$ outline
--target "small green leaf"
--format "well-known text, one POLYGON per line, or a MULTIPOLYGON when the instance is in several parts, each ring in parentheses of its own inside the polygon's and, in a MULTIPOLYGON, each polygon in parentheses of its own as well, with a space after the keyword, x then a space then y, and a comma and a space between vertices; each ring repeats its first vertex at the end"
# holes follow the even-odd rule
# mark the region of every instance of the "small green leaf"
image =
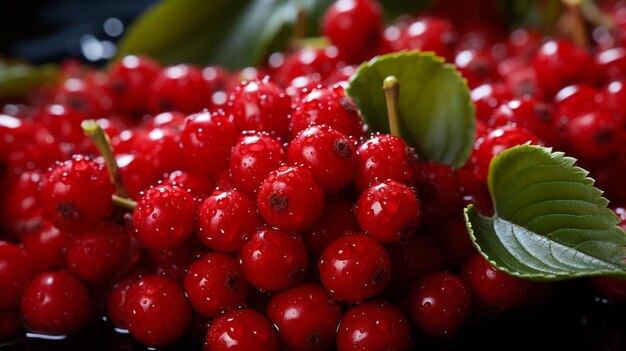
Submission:
POLYGON ((399 92, 398 103, 403 137, 407 142, 415 147, 422 158, 458 167, 462 166, 468 158, 473 144, 475 128, 474 109, 466 82, 452 65, 444 63, 443 59, 429 52, 410 51, 380 56, 363 64, 351 79, 346 93, 354 99, 371 130, 385 133, 389 132, 383 81, 389 76, 395 76, 399 83, 399 92))
POLYGON ((166 64, 172 64, 184 62, 205 65, 211 64, 224 66, 232 69, 255 65, 261 62, 270 49, 284 49, 289 36, 284 34, 294 27, 300 8, 310 17, 311 26, 318 26, 317 19, 332 0, 240 0, 218 1, 192 0, 162 0, 149 9, 131 26, 119 45, 118 56, 129 54, 147 54, 166 64))
POLYGON ((531 145, 522 145, 507 150, 493 159, 490 166, 488 182, 496 214, 490 218, 478 214, 472 205, 465 209, 465 217, 470 236, 478 250, 497 268, 512 275, 533 280, 559 280, 585 276, 606 275, 626 276, 626 234, 618 225, 620 221, 614 212, 607 207, 609 201, 602 197, 602 191, 593 186, 594 181, 587 177, 588 172, 574 165, 576 160, 552 149, 531 145))
POLYGON ((52 83, 56 81, 59 76, 59 70, 57 65, 50 64, 39 66, 33 66, 22 62, 4 61, 0 60, 0 97, 10 97, 22 95, 31 89, 46 83, 52 83))

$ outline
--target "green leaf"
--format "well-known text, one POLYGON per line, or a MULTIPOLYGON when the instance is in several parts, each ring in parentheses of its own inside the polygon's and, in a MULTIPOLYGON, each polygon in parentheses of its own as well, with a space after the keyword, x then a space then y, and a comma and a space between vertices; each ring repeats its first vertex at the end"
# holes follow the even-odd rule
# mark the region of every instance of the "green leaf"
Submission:
POLYGON ((465 209, 465 217, 470 236, 478 250, 497 268, 512 275, 533 280, 559 280, 585 276, 606 275, 626 276, 626 234, 618 225, 620 221, 614 212, 607 207, 609 201, 602 197, 602 191, 593 186, 594 180, 588 177, 588 172, 574 165, 576 160, 548 148, 529 145, 521 145, 507 150, 494 158, 490 166, 488 184, 494 203, 495 215, 491 218, 480 215, 472 205, 465 209))
POLYGON ((184 62, 206 65, 211 64, 220 65, 232 69, 255 65, 261 62, 268 53, 269 48, 276 49, 285 47, 291 30, 296 22, 298 12, 301 8, 307 15, 309 27, 318 27, 317 20, 332 0, 239 0, 217 1, 193 0, 164 0, 155 4, 147 11, 131 26, 119 45, 118 56, 129 54, 148 54, 166 64, 172 64, 184 62))
POLYGON ((39 66, 32 66, 23 62, 5 61, 0 60, 0 97, 10 97, 22 95, 31 89, 43 84, 55 82, 59 76, 59 70, 57 65, 50 64, 39 66))
POLYGON ((363 64, 351 78, 347 92, 354 100, 371 130, 385 133, 389 132, 384 92, 382 88, 384 78, 393 75, 399 80, 399 96, 398 101, 403 137, 407 142, 415 147, 422 158, 458 167, 463 166, 470 154, 474 139, 475 126, 474 117, 474 109, 466 82, 452 65, 444 63, 443 59, 429 52, 410 51, 380 56, 363 64))

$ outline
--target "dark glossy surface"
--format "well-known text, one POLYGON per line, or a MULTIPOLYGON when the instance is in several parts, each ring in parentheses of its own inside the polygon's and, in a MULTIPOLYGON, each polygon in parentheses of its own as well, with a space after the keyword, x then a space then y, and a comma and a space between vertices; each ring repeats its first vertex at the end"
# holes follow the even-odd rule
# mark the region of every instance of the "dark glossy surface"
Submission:
MULTIPOLYGON (((533 350, 626 350, 626 305, 611 304, 596 297, 588 282, 585 280, 560 283, 553 296, 536 311, 504 316, 492 321, 479 323, 475 322, 465 326, 452 340, 437 340, 416 336, 415 340, 416 350, 533 350)), ((106 351, 121 350, 126 351, 147 350, 128 335, 115 332, 110 326, 102 321, 91 325, 80 333, 64 340, 45 340, 22 337, 6 344, 0 344, 0 351, 84 351, 106 351)), ((203 342, 188 336, 174 344, 162 349, 168 351, 180 350, 200 351, 203 342)))

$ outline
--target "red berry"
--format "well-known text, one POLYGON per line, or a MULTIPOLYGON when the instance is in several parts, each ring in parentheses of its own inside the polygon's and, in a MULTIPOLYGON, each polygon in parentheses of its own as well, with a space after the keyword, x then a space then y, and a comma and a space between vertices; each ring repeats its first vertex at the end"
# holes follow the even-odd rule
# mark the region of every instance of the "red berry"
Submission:
POLYGON ((320 350, 333 350, 335 343, 335 338, 337 327, 342 316, 341 308, 328 294, 322 287, 310 283, 296 286, 280 292, 273 296, 268 307, 267 315, 277 328, 284 347, 290 350, 320 350))
POLYGON ((42 217, 42 206, 39 200, 41 183, 43 178, 41 172, 37 171, 26 171, 20 175, 18 179, 9 187, 5 202, 6 204, 6 218, 12 223, 7 223, 9 228, 16 234, 18 234, 37 229, 43 220, 42 217))
POLYGON ((262 223, 260 218, 257 212, 255 203, 246 195, 234 190, 224 192, 218 190, 211 196, 206 198, 200 206, 198 214, 198 221, 196 234, 205 245, 214 250, 222 252, 238 252, 243 244, 248 238, 262 223))
POLYGON ((403 184, 390 180, 371 187, 362 194, 358 200, 354 208, 354 212, 361 228, 369 235, 380 242, 389 243, 398 241, 405 242, 411 238, 417 227, 420 217, 420 202, 416 198, 414 190, 403 184))
POLYGON ((324 126, 312 126, 300 132, 288 147, 288 159, 291 164, 301 164, 307 167, 327 193, 334 193, 342 189, 350 183, 354 172, 356 161, 356 153, 354 147, 348 138, 344 135, 330 127, 324 126))
POLYGON ((461 204, 459 196, 459 186, 458 181, 451 167, 446 165, 433 162, 421 162, 418 167, 418 183, 417 187, 420 200, 422 203, 422 214, 423 224, 429 226, 442 222, 453 216, 461 213, 461 204))
POLYGON ((148 270, 138 269, 133 271, 132 271, 116 282, 108 293, 107 304, 107 316, 109 321, 118 328, 127 329, 128 324, 124 307, 128 291, 134 283, 148 273, 148 270))
POLYGON ((179 187, 196 197, 208 196, 213 192, 214 188, 213 184, 210 178, 206 176, 188 171, 181 170, 177 170, 168 174, 166 178, 162 182, 163 185, 170 185, 179 187))
POLYGON ((492 267, 488 261, 479 254, 475 254, 466 263, 463 269, 463 276, 470 287, 474 298, 479 307, 500 311, 510 310, 520 305, 528 294, 530 290, 531 286, 530 282, 507 274, 492 267))
POLYGON ((118 225, 106 222, 82 232, 72 234, 67 244, 66 260, 66 264, 69 271, 78 277, 89 282, 102 282, 111 278, 117 271, 128 255, 130 246, 130 234, 118 225))
POLYGON ((0 309, 14 308, 18 306, 21 294, 23 290, 35 272, 34 262, 32 257, 28 255, 25 251, 16 245, 4 241, 0 241, 0 286, 3 286, 0 290, 0 309))
POLYGON ((148 249, 148 259, 151 265, 151 268, 159 275, 171 278, 178 281, 182 281, 187 269, 198 257, 201 253, 194 244, 195 244, 192 239, 170 249, 158 250, 160 249, 148 249))
POLYGON ((403 44, 403 49, 419 49, 422 51, 433 51, 438 55, 444 57, 449 61, 453 58, 453 54, 457 39, 457 34, 451 22, 447 20, 434 17, 425 17, 415 21, 408 26, 402 38, 403 44))
POLYGON ((619 135, 620 127, 619 121, 615 119, 612 113, 605 111, 594 111, 571 120, 566 126, 565 133, 566 139, 573 154, 581 158, 588 159, 604 159, 614 154, 623 140, 622 135, 619 135))
POLYGON ((276 330, 269 320, 261 314, 251 309, 244 309, 231 312, 215 319, 211 325, 205 339, 204 348, 205 351, 275 351, 280 350, 280 345, 276 330))
POLYGON ((152 112, 157 113, 167 111, 176 110, 186 113, 193 113, 198 112, 210 105, 208 87, 199 68, 189 65, 180 64, 182 65, 170 66, 163 68, 152 82, 150 87, 148 103, 152 112))
POLYGON ((325 204, 324 191, 308 169, 302 166, 282 166, 268 175, 260 186, 257 196, 257 201, 259 213, 267 223, 282 230, 291 231, 299 231, 307 228, 314 224, 322 215, 325 204))
POLYGON ((338 49, 334 46, 329 46, 321 49, 306 47, 283 56, 282 54, 275 54, 271 55, 268 62, 270 66, 274 71, 273 76, 279 84, 284 86, 291 85, 298 85, 302 86, 302 80, 310 82, 311 87, 317 86, 321 80, 325 80, 343 66, 338 56, 338 49))
POLYGON ((140 193, 156 183, 160 175, 153 167, 153 165, 151 161, 143 155, 135 154, 119 153, 115 155, 117 164, 125 186, 131 198, 135 199, 139 197, 140 193))
POLYGON ((327 198, 324 212, 319 220, 312 226, 301 232, 302 238, 309 253, 312 257, 316 259, 320 257, 327 246, 334 240, 347 233, 351 233, 359 231, 358 223, 354 214, 352 211, 353 203, 344 197, 337 196, 327 198))
POLYGON ((189 323, 191 315, 189 304, 180 285, 175 281, 166 277, 155 275, 147 275, 134 282, 127 292, 124 304, 125 316, 130 334, 144 345, 156 347, 165 345, 172 342, 182 336, 185 332, 189 323))
POLYGON ((537 52, 533 60, 533 66, 536 72, 539 83, 550 97, 563 87, 580 81, 586 78, 589 68, 593 66, 593 62, 586 52, 578 48, 568 41, 562 40, 550 40, 542 45, 537 52))
POLYGON ((332 242, 327 246, 318 262, 318 266, 322 283, 332 297, 338 300, 357 303, 379 294, 389 282, 391 273, 391 266, 388 253, 380 243, 366 235, 358 233, 339 238, 332 242))
POLYGON ((68 272, 59 271, 42 273, 33 279, 26 289, 21 301, 22 316, 27 326, 35 331, 48 334, 62 335, 77 331, 86 324, 90 317, 91 305, 91 298, 87 289, 84 284, 68 272))
POLYGON ((430 336, 437 337, 452 337, 468 318, 472 301, 470 289, 465 282, 458 277, 449 273, 442 272, 429 275, 417 281, 413 287, 409 296, 410 312, 413 323, 418 330, 430 336))
POLYGON ((131 113, 138 112, 143 112, 148 108, 147 103, 149 95, 149 87, 152 82, 159 73, 160 68, 158 64, 150 58, 143 56, 128 55, 109 66, 108 75, 109 87, 111 96, 114 100, 116 109, 131 113))
POLYGON ((47 221, 43 221, 38 227, 30 231, 24 233, 21 237, 24 250, 32 256, 37 258, 36 264, 46 269, 58 268, 65 263, 65 252, 68 241, 68 233, 57 228, 47 221))
POLYGON ((474 88, 471 92, 471 98, 474 103, 476 109, 475 113, 477 121, 487 122, 496 108, 503 102, 512 98, 513 97, 511 93, 503 83, 494 83, 492 84, 484 84, 474 88))
POLYGON ((42 110, 36 117, 37 121, 43 125, 54 137, 56 142, 63 143, 63 149, 72 152, 75 150, 76 146, 85 140, 85 135, 81 127, 81 122, 87 117, 79 112, 63 105, 54 104, 45 106, 42 110))
POLYGON ((239 190, 249 195, 253 195, 258 187, 269 173, 274 170, 287 161, 287 158, 279 139, 268 135, 264 133, 253 133, 243 135, 235 145, 230 156, 229 177, 231 184, 239 190))
POLYGON ((530 131, 549 144, 553 146, 556 142, 554 113, 550 105, 539 101, 531 97, 524 97, 511 100, 506 103, 499 106, 490 119, 489 124, 493 127, 500 127, 509 124, 514 124, 530 131))
POLYGON ((373 0, 341 0, 334 3, 327 9, 322 21, 321 28, 322 33, 330 39, 331 43, 339 49, 340 54, 350 62, 358 63, 367 58, 366 55, 375 49, 382 34, 381 8, 379 3, 373 0))
POLYGON ((135 228, 135 238, 143 245, 153 249, 169 249, 179 245, 188 239, 193 233, 196 223, 196 205, 192 196, 179 187, 167 185, 160 185, 148 190, 139 200, 138 204, 133 213, 132 223, 135 228))
POLYGON ((356 107, 350 99, 346 97, 343 89, 339 86, 335 86, 331 88, 322 88, 314 89, 294 104, 293 115, 290 122, 289 131, 292 138, 311 125, 320 125, 324 124, 333 128, 337 131, 351 138, 357 138, 363 135, 364 128, 363 123, 356 107))
POLYGON ((593 277, 592 280, 594 286, 599 293, 606 298, 610 299, 617 302, 622 303, 626 302, 626 280, 618 278, 610 277, 593 277))
POLYGON ((235 125, 239 131, 245 131, 249 130, 264 131, 280 137, 287 134, 289 123, 289 118, 291 111, 291 101, 290 97, 286 95, 284 91, 266 78, 262 80, 255 80, 243 83, 234 90, 229 97, 228 107, 234 118, 235 125))
POLYGON ((479 52, 472 50, 464 50, 456 54, 455 61, 456 67, 467 80, 469 88, 473 88, 487 82, 501 80, 496 69, 496 64, 493 58, 489 53, 479 52))
POLYGON ((614 112, 618 114, 623 118, 626 117, 626 104, 623 104, 626 98, 626 80, 621 80, 619 81, 614 81, 609 84, 604 88, 603 93, 603 100, 607 108, 614 112))
POLYGON ((44 177, 41 192, 41 202, 45 218, 61 229, 74 230, 78 231, 86 229, 95 225, 102 221, 112 213, 113 207, 111 197, 116 189, 110 181, 106 170, 102 165, 80 156, 76 156, 72 159, 55 165, 44 177))
POLYGON ((417 234, 406 243, 392 243, 386 247, 391 261, 391 277, 388 290, 390 290, 394 293, 402 294, 418 279, 426 275, 444 270, 445 264, 443 254, 435 242, 428 236, 421 234, 417 234))
POLYGON ((372 301, 363 303, 351 308, 343 317, 337 330, 337 351, 364 350, 384 350, 407 351, 413 349, 413 344, 411 338, 411 332, 409 323, 403 314, 394 306, 387 301, 372 301))
POLYGON ((558 92, 554 98, 554 103, 557 108, 557 115, 556 126, 561 128, 571 120, 582 115, 592 112, 594 112, 602 107, 603 103, 603 96, 599 90, 593 87, 580 84, 567 86, 565 87, 558 92))
POLYGON ((248 293, 249 286, 239 270, 239 266, 235 260, 229 256, 219 253, 210 253, 192 264, 187 270, 184 280, 184 289, 194 310, 206 317, 214 318, 225 312, 244 304, 248 293))
POLYGON ((461 268, 469 258, 475 254, 476 250, 468 234, 466 225, 462 216, 455 216, 448 219, 431 228, 431 236, 438 244, 445 258, 447 265, 454 268, 461 268))
POLYGON ((183 152, 183 161, 185 166, 191 170, 202 174, 215 175, 228 164, 228 159, 232 146, 236 143, 237 132, 233 123, 230 119, 222 114, 216 113, 211 114, 207 112, 203 112, 187 117, 181 136, 181 145, 183 152))
POLYGON ((132 147, 135 153, 140 155, 151 163, 151 168, 155 170, 157 174, 161 174, 182 168, 181 151, 179 144, 180 136, 178 132, 174 130, 165 128, 154 128, 137 133, 134 139, 132 147))
POLYGON ((87 116, 98 116, 107 114, 112 108, 112 100, 105 89, 105 76, 100 73, 95 73, 86 77, 66 79, 60 86, 58 86, 52 101, 56 104, 67 106, 82 113, 87 116))
POLYGON ((418 159, 414 149, 408 146, 405 141, 395 136, 386 134, 375 135, 365 141, 357 150, 357 161, 354 179, 354 184, 361 193, 371 186, 388 179, 411 186, 416 184, 417 179, 416 168, 418 159))
POLYGON ((307 271, 307 252, 299 234, 285 232, 269 228, 263 228, 253 234, 250 240, 242 246, 239 255, 239 263, 246 280, 252 285, 260 289, 272 291, 278 291, 295 284, 303 279, 307 271))
POLYGON ((177 131, 181 131, 183 127, 185 121, 186 115, 180 112, 174 111, 170 112, 164 112, 154 116, 154 117, 147 121, 147 128, 151 129, 155 128, 168 129, 172 129, 177 131))
POLYGON ((599 71, 603 73, 604 76, 604 80, 609 81, 615 79, 621 79, 626 77, 626 49, 622 47, 616 47, 607 49, 597 52, 594 58, 595 63, 599 71))

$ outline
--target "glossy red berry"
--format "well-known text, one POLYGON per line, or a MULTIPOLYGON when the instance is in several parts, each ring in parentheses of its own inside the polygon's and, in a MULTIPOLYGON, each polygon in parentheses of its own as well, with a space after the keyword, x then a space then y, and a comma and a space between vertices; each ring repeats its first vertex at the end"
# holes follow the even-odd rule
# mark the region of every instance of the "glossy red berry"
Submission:
POLYGON ((405 141, 395 136, 387 134, 379 134, 371 137, 358 147, 357 152, 357 161, 354 179, 354 184, 358 191, 362 192, 371 186, 388 179, 411 186, 416 184, 417 178, 417 162, 418 158, 415 150, 407 145, 405 141))
POLYGON ((139 200, 137 206, 133 212, 132 222, 135 229, 135 238, 143 245, 153 249, 169 249, 179 245, 188 239, 192 234, 196 225, 196 205, 192 196, 179 187, 167 185, 160 185, 148 190, 139 200))
POLYGON ((215 175, 228 164, 228 158, 230 154, 232 146, 236 143, 237 137, 237 132, 233 123, 227 116, 217 113, 202 112, 187 117, 181 136, 181 145, 183 152, 183 161, 185 166, 191 170, 202 174, 215 175))
POLYGON ((239 255, 239 263, 245 278, 252 285, 260 289, 271 291, 277 291, 293 285, 302 280, 307 273, 307 254, 306 249, 299 234, 285 232, 269 228, 263 228, 253 234, 249 241, 242 246, 239 255))
POLYGON ((261 314, 251 309, 243 309, 228 313, 215 319, 211 325, 206 336, 204 347, 204 351, 275 351, 280 350, 280 342, 276 330, 269 320, 261 314))
POLYGON ((244 304, 248 293, 249 285, 239 270, 238 263, 231 257, 227 255, 219 253, 209 253, 192 264, 187 270, 184 280, 184 289, 194 310, 206 317, 213 318, 217 317, 224 312, 238 307, 244 304))
POLYGON ((422 203, 422 223, 428 226, 432 226, 444 221, 450 217, 460 213, 461 204, 459 194, 459 183, 453 170, 450 166, 433 162, 420 162, 417 173, 418 182, 417 186, 419 198, 422 203))
POLYGON ((351 138, 357 138, 364 134, 364 130, 363 123, 356 107, 352 101, 346 96, 343 90, 340 86, 334 86, 331 88, 322 88, 314 89, 299 100, 295 102, 293 113, 290 123, 289 130, 291 137, 295 137, 298 133, 311 125, 320 125, 324 124, 333 128, 337 131, 351 138))
POLYGON ((389 256, 384 247, 377 241, 364 234, 357 233, 336 239, 327 246, 318 262, 321 281, 323 285, 336 300, 351 302, 360 302, 378 294, 387 286, 391 275, 391 266, 389 256))
POLYGON ((338 48, 341 56, 351 63, 360 63, 361 60, 367 59, 366 55, 374 51, 382 34, 381 6, 374 0, 341 0, 334 3, 327 9, 322 21, 321 28, 322 33, 330 39, 331 43, 338 48))
POLYGON ((131 198, 137 199, 142 191, 146 190, 152 185, 156 183, 161 174, 159 174, 150 160, 143 155, 133 153, 129 154, 125 153, 118 153, 115 158, 125 186, 131 198))
POLYGON ((183 164, 180 156, 181 150, 179 145, 180 141, 180 136, 178 132, 172 129, 166 128, 154 128, 137 133, 134 139, 132 147, 135 153, 140 155, 151 163, 151 168, 155 170, 157 174, 161 174, 182 168, 183 164))
POLYGON ((622 103, 626 98, 626 80, 619 80, 609 83, 603 90, 603 99, 605 106, 609 109, 622 117, 626 117, 626 105, 622 103))
POLYGON ((176 110, 186 113, 193 113, 198 112, 205 108, 209 107, 210 103, 208 87, 199 68, 189 65, 180 64, 182 65, 169 66, 162 69, 154 79, 150 86, 148 102, 151 112, 156 113, 176 110))
POLYGON ((476 118, 478 121, 487 122, 496 108, 503 102, 512 98, 513 98, 512 94, 507 87, 507 86, 502 83, 489 83, 478 86, 471 91, 471 98, 475 106, 476 118))
POLYGON ((557 142, 554 128, 556 123, 553 110, 550 105, 537 100, 531 97, 525 97, 511 100, 499 106, 491 117, 489 123, 493 127, 500 127, 509 124, 514 124, 530 131, 549 144, 553 145, 557 142))
POLYGON ((42 273, 33 279, 24 292, 21 302, 22 316, 27 326, 35 331, 47 334, 62 335, 74 332, 84 326, 89 319, 91 310, 91 298, 85 285, 71 274, 64 271, 42 273))
POLYGON ((4 241, 0 241, 0 286, 3 286, 0 290, 0 309, 14 308, 18 306, 22 292, 31 278, 35 273, 35 268, 33 258, 29 255, 21 248, 16 245, 4 241))
MULTIPOLYGON (((335 46, 329 46, 325 48, 320 48, 306 47, 285 55, 281 54, 275 54, 271 55, 268 61, 269 65, 273 70, 273 76, 279 84, 284 86, 291 85, 291 88, 307 86, 314 88, 319 84, 321 80, 325 80, 343 66, 343 62, 339 58, 339 52, 335 46)), ((301 92, 296 92, 295 95, 299 96, 301 92)), ((288 87, 285 92, 289 93, 288 87)))
POLYGON ((49 172, 44 175, 41 191, 41 201, 44 217, 60 229, 75 230, 80 231, 96 225, 112 213, 113 207, 111 196, 115 193, 115 188, 111 182, 104 166, 100 164, 83 157, 77 156, 70 160, 55 165, 49 172))
POLYGON ((278 138, 273 137, 265 133, 250 133, 242 136, 233 148, 230 156, 229 175, 230 182, 238 190, 249 195, 255 194, 256 190, 270 172, 274 170, 287 161, 286 154, 281 143, 278 138))
POLYGON ((148 259, 152 269, 159 275, 171 278, 178 281, 182 281, 187 269, 201 254, 197 247, 198 245, 192 239, 170 249, 148 249, 148 259))
POLYGON ((450 273, 441 272, 429 275, 417 281, 413 287, 409 296, 410 312, 413 325, 420 331, 430 336, 450 338, 459 330, 469 316, 472 301, 470 289, 462 279, 450 273))
POLYGON ((85 135, 81 127, 81 122, 87 117, 83 114, 67 106, 56 104, 44 106, 41 112, 36 116, 36 120, 40 123, 54 136, 56 141, 63 144, 62 147, 65 151, 74 152, 77 146, 86 139, 85 135))
POLYGON ((348 137, 330 127, 322 125, 323 126, 312 126, 300 132, 290 143, 288 149, 288 159, 291 164, 301 164, 307 167, 327 193, 333 193, 339 191, 350 183, 354 172, 356 161, 356 153, 353 145, 348 137))
POLYGON ((11 185, 7 192, 5 200, 6 206, 6 218, 11 222, 7 225, 15 234, 19 234, 30 231, 36 230, 43 220, 42 217, 42 206, 39 200, 40 196, 40 188, 43 177, 40 171, 26 171, 11 185))
POLYGON ((179 187, 196 197, 208 196, 213 192, 214 188, 213 183, 209 177, 188 171, 181 170, 177 170, 168 174, 166 178, 160 184, 167 185, 177 186, 179 187))
POLYGON ((500 78, 496 68, 496 63, 490 53, 480 52, 473 50, 463 50, 455 55, 455 64, 463 76, 463 77, 467 79, 469 88, 473 88, 487 82, 498 81, 500 78))
POLYGON ((130 233, 117 225, 106 221, 99 225, 82 232, 72 234, 67 244, 66 255, 66 265, 69 271, 78 277, 89 282, 102 282, 111 278, 118 270, 128 254, 130 246, 130 233))
POLYGON ((307 228, 314 224, 322 215, 325 204, 324 190, 305 166, 282 166, 268 175, 260 186, 257 196, 257 202, 259 213, 267 223, 282 230, 291 231, 299 231, 307 228))
POLYGON ((287 349, 297 351, 320 350, 332 350, 335 345, 335 338, 337 327, 342 316, 342 309, 321 286, 309 283, 296 286, 280 292, 273 296, 268 307, 267 315, 277 328, 283 346, 287 349))
POLYGON ((618 146, 622 141, 622 136, 619 135, 621 127, 618 120, 614 117, 612 113, 605 111, 594 111, 569 121, 565 128, 565 134, 567 142, 574 155, 586 159, 603 159, 609 157, 617 151, 618 146))
POLYGON ((326 204, 324 212, 319 220, 312 226, 301 232, 302 238, 311 257, 316 259, 320 257, 325 249, 330 243, 344 234, 358 232, 360 229, 354 213, 352 212, 353 202, 341 196, 337 195, 326 199, 326 204))
POLYGON ((244 82, 233 91, 229 97, 228 108, 234 119, 235 125, 239 131, 245 131, 249 130, 264 131, 280 137, 287 134, 291 109, 291 101, 290 97, 286 95, 284 91, 267 78, 262 80, 255 80, 248 82, 244 82))
POLYGON ((425 17, 417 20, 408 26, 402 36, 402 49, 419 49, 422 51, 433 51, 438 55, 446 58, 450 61, 452 61, 454 49, 458 36, 451 22, 445 19, 433 17, 425 17))
POLYGON ((379 300, 366 302, 351 308, 343 317, 337 330, 337 351, 376 350, 384 350, 407 351, 413 349, 413 344, 411 338, 411 330, 408 321, 398 308, 388 302, 379 300))
POLYGON ((418 279, 426 275, 444 270, 445 266, 444 256, 434 240, 423 234, 418 234, 405 243, 393 243, 386 246, 391 262, 391 277, 388 289, 395 293, 402 294, 418 279))
POLYGON ((24 250, 32 256, 37 258, 36 264, 46 269, 58 268, 65 263, 65 254, 68 241, 68 233, 57 228, 47 221, 42 221, 36 228, 24 233, 21 237, 22 243, 24 250))
POLYGON ((144 345, 156 347, 165 345, 174 341, 184 334, 190 321, 191 311, 189 304, 179 283, 169 278, 156 275, 147 275, 134 282, 126 294, 124 305, 125 316, 130 334, 144 345))
POLYGON ((568 121, 585 114, 601 109, 603 102, 603 95, 599 90, 591 86, 580 84, 566 86, 558 92, 554 98, 554 104, 556 105, 557 113, 557 119, 555 123, 556 128, 561 128, 568 123, 568 121))
POLYGON ((108 293, 107 304, 107 319, 117 328, 127 329, 128 324, 124 307, 128 291, 135 282, 143 277, 143 276, 148 275, 148 271, 143 269, 136 269, 127 274, 116 282, 108 293))
POLYGON ((584 80, 589 71, 589 67, 593 67, 593 62, 586 52, 578 48, 571 42, 564 40, 550 40, 541 46, 533 59, 533 66, 537 74, 537 78, 539 83, 545 90, 548 96, 552 96, 562 87, 584 80))
POLYGON ((160 69, 159 65, 149 57, 129 55, 123 57, 119 60, 111 65, 108 70, 108 80, 111 97, 113 98, 116 109, 132 113, 145 111, 148 106, 149 89, 147 89, 159 73, 160 69))
POLYGON ((246 195, 235 190, 227 191, 221 191, 217 190, 212 196, 207 197, 199 207, 197 229, 196 233, 202 242, 211 249, 222 252, 238 252, 241 247, 262 223, 257 211, 254 201, 246 195))
POLYGON ((514 309, 523 301, 530 291, 531 286, 531 282, 509 275, 504 272, 496 270, 490 263, 479 254, 476 254, 468 260, 463 268, 463 276, 471 289, 473 296, 478 308, 485 308, 489 310, 502 311, 514 309))
POLYGON ((359 198, 354 208, 354 212, 360 226, 368 235, 377 240, 384 243, 389 243, 398 241, 403 242, 407 242, 413 235, 419 223, 420 217, 420 204, 415 195, 415 191, 406 185, 390 180, 388 180, 371 187, 364 192, 359 198))

